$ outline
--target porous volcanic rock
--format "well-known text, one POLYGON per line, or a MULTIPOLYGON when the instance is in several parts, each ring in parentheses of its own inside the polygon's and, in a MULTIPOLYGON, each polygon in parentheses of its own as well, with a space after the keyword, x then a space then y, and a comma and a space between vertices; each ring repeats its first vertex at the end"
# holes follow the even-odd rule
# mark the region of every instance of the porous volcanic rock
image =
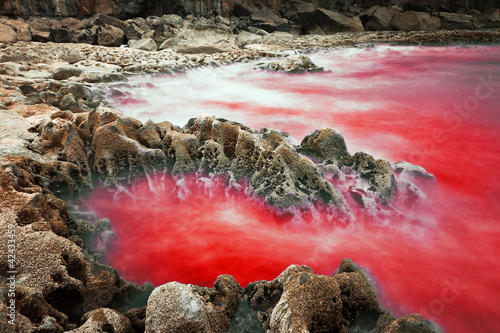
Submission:
POLYGON ((130 321, 127 317, 115 310, 107 308, 100 308, 87 313, 81 318, 82 325, 76 329, 69 331, 73 333, 102 333, 109 332, 132 333, 134 332, 130 321))
POLYGON ((212 289, 202 288, 190 285, 185 285, 178 282, 170 282, 155 289, 149 298, 146 311, 145 332, 149 333, 158 332, 172 333, 183 332, 190 333, 201 332, 218 333, 227 332, 230 326, 230 318, 235 311, 240 289, 238 284, 233 277, 225 275, 219 276, 212 289))
POLYGON ((146 332, 184 332, 189 333, 214 332, 228 332, 230 317, 245 315, 239 320, 247 320, 245 328, 253 327, 256 331, 270 333, 315 332, 355 332, 360 331, 378 333, 403 332, 441 332, 437 326, 424 320, 418 315, 410 315, 397 319, 381 306, 368 276, 366 272, 349 259, 344 259, 337 273, 331 277, 314 274, 311 268, 304 266, 292 265, 272 281, 261 281, 250 283, 243 291, 232 277, 225 275, 219 275, 214 288, 202 288, 175 282, 171 282, 156 288, 149 298, 146 313, 146 332))

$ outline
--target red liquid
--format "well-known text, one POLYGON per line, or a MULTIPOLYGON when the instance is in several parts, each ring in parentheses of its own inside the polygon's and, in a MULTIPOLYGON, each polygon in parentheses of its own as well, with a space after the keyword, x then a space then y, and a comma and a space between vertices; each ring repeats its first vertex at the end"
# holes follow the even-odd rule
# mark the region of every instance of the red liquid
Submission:
POLYGON ((253 84, 274 93, 287 92, 301 101, 295 110, 259 107, 259 100, 252 106, 224 102, 204 101, 235 111, 234 121, 254 115, 249 126, 275 126, 299 139, 314 129, 329 126, 340 130, 353 154, 353 146, 394 162, 404 160, 423 166, 438 179, 438 191, 431 200, 437 226, 414 230, 395 218, 390 222, 395 228, 377 227, 368 221, 357 226, 343 227, 329 226, 322 230, 306 223, 300 227, 293 227, 238 191, 226 191, 223 180, 216 180, 209 186, 211 193, 192 177, 184 181, 189 194, 179 188, 170 176, 153 181, 156 194, 152 193, 147 179, 140 180, 128 189, 136 198, 121 193, 114 199, 103 189, 96 190, 85 203, 101 216, 109 218, 120 240, 110 262, 126 278, 138 283, 149 281, 157 285, 173 280, 202 285, 211 285, 219 274, 232 274, 243 286, 252 281, 273 279, 290 264, 309 264, 316 273, 332 275, 343 258, 348 257, 371 271, 376 279, 382 304, 397 315, 417 312, 439 324, 445 332, 496 332, 500 319, 498 277, 500 273, 500 170, 500 128, 498 104, 500 97, 500 47, 458 48, 395 48, 368 50, 347 56, 343 50, 319 57, 333 73, 290 77, 280 74, 270 74, 253 84), (465 104, 468 109, 452 109, 455 103, 465 104), (368 106, 345 102, 369 102, 368 106), (337 68, 348 68, 340 73, 337 68))

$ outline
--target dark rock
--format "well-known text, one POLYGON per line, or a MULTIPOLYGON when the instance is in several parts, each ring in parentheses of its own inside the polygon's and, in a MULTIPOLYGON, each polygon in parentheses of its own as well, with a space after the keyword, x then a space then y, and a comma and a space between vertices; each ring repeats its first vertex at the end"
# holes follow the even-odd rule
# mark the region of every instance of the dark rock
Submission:
POLYGON ((124 37, 124 33, 122 29, 116 27, 111 25, 106 25, 97 30, 97 42, 99 45, 106 46, 115 47, 119 46, 123 44, 124 37))
POLYGON ((153 36, 153 40, 158 43, 161 43, 167 39, 173 37, 175 32, 174 31, 169 25, 161 22, 160 22, 153 24, 153 26, 152 27, 154 31, 153 36))
POLYGON ((124 33, 127 40, 137 40, 142 38, 143 32, 142 30, 138 28, 138 27, 135 23, 131 23, 126 29, 125 27, 124 33))
POLYGON ((491 9, 483 12, 483 13, 476 11, 471 11, 470 14, 473 18, 473 22, 474 26, 482 28, 500 28, 500 9, 491 9))
POLYGON ((79 30, 85 29, 83 28, 85 27, 84 24, 80 20, 70 17, 66 17, 61 20, 61 23, 62 27, 70 29, 79 30))
POLYGON ((128 24, 127 23, 123 21, 107 15, 98 13, 100 14, 96 14, 90 18, 88 22, 89 26, 101 26, 103 27, 107 25, 110 25, 123 30, 127 28, 128 24))
POLYGON ((316 11, 310 12, 299 13, 299 19, 307 32, 313 34, 333 34, 339 32, 354 32, 365 31, 359 18, 350 18, 339 13, 323 9, 317 9, 316 11))
POLYGON ((66 80, 70 77, 75 77, 79 76, 82 72, 81 68, 75 67, 62 67, 57 69, 53 72, 52 77, 56 80, 66 80))
POLYGON ((451 30, 458 29, 472 29, 473 27, 472 20, 473 22, 473 17, 469 15, 452 13, 438 12, 438 16, 441 20, 441 29, 451 30))
POLYGON ((368 20, 364 23, 364 27, 366 31, 383 31, 392 30, 391 23, 393 15, 395 14, 393 10, 385 7, 377 7, 370 16, 368 20))
POLYGON ((91 36, 85 31, 69 29, 65 28, 59 28, 51 31, 49 37, 49 41, 57 43, 83 43, 92 44, 93 40, 91 36))
POLYGON ((184 21, 180 16, 173 14, 169 14, 167 15, 163 15, 158 21, 167 25, 173 28, 177 28, 178 29, 183 27, 184 21))
POLYGON ((302 141, 298 151, 317 160, 322 162, 326 160, 330 162, 337 161, 349 155, 343 136, 337 131, 330 128, 325 128, 323 129, 314 131, 312 134, 306 136, 302 141))
POLYGON ((252 25, 262 29, 268 32, 274 32, 280 26, 289 22, 287 20, 280 17, 274 12, 268 8, 263 6, 259 6, 251 15, 252 25))
POLYGON ((256 7, 250 4, 245 3, 238 1, 234 1, 233 6, 232 14, 237 17, 248 17, 258 10, 256 7))
POLYGON ((438 30, 441 25, 441 21, 439 18, 431 16, 430 14, 422 12, 408 11, 409 12, 396 13, 393 17, 391 22, 391 26, 396 30, 403 31, 431 31, 438 30))

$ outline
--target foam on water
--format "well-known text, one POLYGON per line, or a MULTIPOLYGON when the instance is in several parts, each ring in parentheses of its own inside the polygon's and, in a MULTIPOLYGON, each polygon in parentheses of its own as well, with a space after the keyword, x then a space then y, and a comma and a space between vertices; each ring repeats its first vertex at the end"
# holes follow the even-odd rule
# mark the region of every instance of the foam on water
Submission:
MULTIPOLYGON (((227 187, 224 179, 202 176, 179 179, 163 174, 151 175, 119 190, 97 189, 85 202, 102 217, 109 217, 120 240, 110 261, 124 277, 140 283, 150 281, 157 285, 171 280, 211 286, 218 274, 232 274, 243 285, 251 281, 274 278, 290 264, 309 264, 317 273, 332 274, 344 257, 349 257, 371 271, 379 286, 378 293, 384 305, 397 315, 417 312, 438 323, 447 332, 496 332, 500 318, 498 285, 500 249, 500 119, 498 107, 500 100, 500 46, 455 47, 410 47, 378 46, 373 48, 352 48, 321 51, 310 55, 314 62, 332 72, 302 75, 289 75, 252 70, 252 64, 242 64, 215 69, 205 68, 174 76, 133 77, 127 85, 116 86, 114 102, 125 114, 144 120, 169 121, 181 125, 200 114, 211 113, 255 127, 275 127, 290 133, 298 140, 315 129, 328 126, 339 130, 345 138, 350 152, 362 150, 394 162, 404 160, 422 166, 437 178, 438 186, 434 193, 425 190, 420 199, 429 205, 415 212, 424 219, 432 217, 432 222, 412 226, 396 215, 388 215, 383 223, 367 220, 362 211, 354 211, 359 223, 347 226, 326 224, 320 228, 310 221, 326 219, 327 212, 320 207, 300 215, 300 221, 290 222, 290 217, 273 214, 259 200, 248 195, 247 185, 243 182, 227 187)), ((404 191, 399 191, 401 205, 405 205, 404 191)), ((336 184, 344 194, 348 184, 336 184)))

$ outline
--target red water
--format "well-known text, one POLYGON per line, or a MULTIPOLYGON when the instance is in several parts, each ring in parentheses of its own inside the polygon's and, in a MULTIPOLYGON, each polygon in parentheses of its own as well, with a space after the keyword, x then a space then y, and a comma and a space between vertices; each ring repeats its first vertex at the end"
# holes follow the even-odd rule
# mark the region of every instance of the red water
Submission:
POLYGON ((288 111, 280 107, 270 108, 238 105, 238 101, 204 101, 234 111, 235 119, 253 114, 251 126, 269 126, 268 121, 299 138, 317 128, 328 126, 340 129, 349 147, 355 146, 391 161, 405 160, 422 166, 437 177, 439 187, 431 203, 437 223, 416 234, 395 218, 390 222, 395 228, 358 225, 345 228, 336 227, 320 230, 304 223, 304 227, 291 227, 241 191, 227 190, 221 178, 205 183, 192 176, 182 180, 160 175, 138 181, 128 189, 133 196, 120 192, 113 197, 104 189, 97 189, 85 203, 101 216, 109 217, 120 240, 110 262, 124 277, 139 283, 149 281, 157 285, 173 280, 202 285, 212 285, 218 274, 232 274, 243 286, 252 281, 273 279, 290 264, 309 264, 318 274, 333 274, 343 257, 348 257, 371 271, 376 281, 381 302, 395 314, 422 313, 426 319, 435 321, 446 332, 497 332, 500 320, 500 291, 498 287, 500 248, 500 126, 498 104, 500 100, 500 47, 449 48, 384 47, 359 51, 339 50, 317 55, 313 59, 333 72, 291 77, 280 74, 268 74, 251 84, 277 94, 286 91, 289 97, 302 101, 295 110, 288 111))

